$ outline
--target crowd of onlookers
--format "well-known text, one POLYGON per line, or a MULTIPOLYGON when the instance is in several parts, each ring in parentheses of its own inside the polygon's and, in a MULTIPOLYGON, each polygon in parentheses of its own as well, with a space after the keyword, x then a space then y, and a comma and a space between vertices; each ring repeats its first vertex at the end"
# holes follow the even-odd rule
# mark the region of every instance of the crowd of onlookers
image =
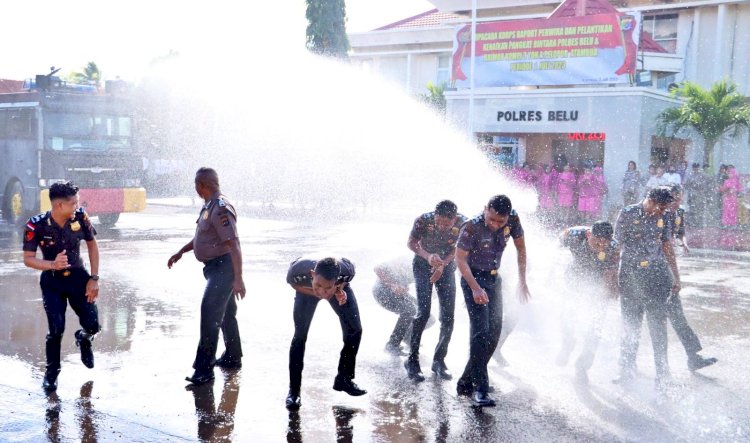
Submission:
POLYGON ((580 169, 567 165, 557 168, 545 164, 536 166, 527 163, 505 171, 516 182, 535 189, 538 195, 538 208, 541 219, 554 226, 566 226, 579 223, 589 223, 597 219, 613 217, 613 210, 603 214, 603 209, 608 203, 610 210, 640 202, 649 190, 658 186, 678 184, 684 188, 683 206, 689 214, 688 223, 695 227, 715 226, 732 227, 750 224, 748 205, 750 198, 749 183, 740 176, 733 165, 720 165, 717 174, 709 174, 708 166, 695 163, 689 169, 687 161, 665 165, 649 165, 647 173, 642 174, 633 160, 629 162, 621 181, 621 201, 615 198, 608 200, 609 191, 601 164, 586 161, 580 169))

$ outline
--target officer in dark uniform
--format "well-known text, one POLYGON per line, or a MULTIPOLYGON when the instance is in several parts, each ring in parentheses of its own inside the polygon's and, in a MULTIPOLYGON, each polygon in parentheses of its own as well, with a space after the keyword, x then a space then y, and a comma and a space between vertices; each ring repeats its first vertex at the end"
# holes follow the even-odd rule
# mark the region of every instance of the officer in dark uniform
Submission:
MULTIPOLYGON (((566 297, 574 298, 578 296, 580 302, 590 309, 588 327, 582 351, 575 363, 577 379, 584 383, 588 381, 587 372, 592 365, 599 341, 607 306, 607 298, 602 296, 602 292, 606 292, 610 299, 616 299, 618 294, 617 280, 620 252, 617 242, 613 238, 613 225, 606 221, 597 221, 590 227, 578 226, 565 229, 560 237, 561 245, 570 251, 573 258, 567 270, 567 280, 572 283, 570 293, 566 297)), ((574 313, 568 312, 563 319, 563 345, 557 360, 558 365, 566 365, 575 344, 573 334, 574 313)), ((569 308, 579 309, 571 304, 572 300, 565 300, 569 308)))
MULTIPOLYGON (((688 367, 691 372, 713 364, 719 361, 715 358, 705 358, 697 354, 703 349, 699 339, 688 323, 684 313, 679 294, 671 294, 667 301, 667 314, 671 324, 682 344, 686 352, 688 359, 688 367)), ((685 211, 680 206, 683 196, 683 188, 680 184, 675 184, 670 187, 674 199, 665 217, 668 219, 671 228, 675 239, 680 241, 686 253, 689 253, 685 231, 685 211)))
MULTIPOLYGON (((401 342, 410 343, 412 324, 417 311, 417 302, 415 297, 410 294, 409 286, 414 283, 412 257, 400 257, 393 260, 379 264, 374 269, 377 278, 373 288, 373 294, 377 303, 389 311, 400 315, 385 347, 385 351, 395 356, 405 355, 401 347, 401 342)), ((436 320, 431 316, 425 328, 429 328, 436 320)))
POLYGON ((457 213, 457 206, 448 199, 438 203, 434 211, 422 215, 415 220, 407 245, 415 254, 413 266, 418 305, 417 315, 413 321, 409 356, 405 363, 405 368, 410 379, 420 382, 425 380, 420 368, 419 351, 422 334, 430 317, 433 283, 436 287, 440 308, 440 334, 431 366, 432 371, 441 379, 448 380, 452 377, 444 362, 453 330, 455 309, 455 265, 454 260, 457 241, 461 226, 466 222, 465 216, 457 213))
POLYGON ((75 332, 76 343, 81 352, 81 360, 87 368, 94 368, 94 359, 91 342, 95 334, 99 332, 98 310, 95 301, 98 296, 99 249, 95 238, 96 232, 83 208, 79 208, 79 188, 69 182, 53 184, 49 190, 51 210, 31 218, 26 224, 23 247, 25 266, 43 271, 40 280, 43 304, 48 320, 49 331, 46 337, 46 370, 43 382, 44 390, 53 391, 57 388, 57 378, 61 368, 61 342, 65 326, 65 312, 68 303, 77 315, 82 328, 75 332), (91 273, 86 270, 80 255, 80 241, 85 240, 88 250, 91 273), (36 252, 39 247, 42 251, 42 258, 36 258, 36 252))
POLYGON ((668 218, 665 214, 670 204, 674 200, 670 188, 666 186, 652 188, 643 201, 623 208, 618 217, 615 229, 615 237, 622 250, 620 262, 619 278, 621 307, 624 329, 621 345, 620 366, 620 378, 615 382, 628 383, 634 379, 636 371, 636 358, 642 321, 645 312, 647 318, 653 347, 656 372, 656 387, 658 392, 662 392, 670 380, 667 351, 667 300, 670 294, 678 295, 680 288, 680 278, 672 245, 672 231, 668 218))
POLYGON ((195 237, 168 260, 169 268, 181 258, 184 253, 192 250, 198 260, 204 263, 203 274, 207 281, 201 305, 201 328, 200 339, 193 366, 195 374, 185 379, 195 385, 206 383, 214 379, 213 367, 215 365, 228 369, 241 368, 242 351, 238 326, 236 318, 237 306, 235 301, 245 297, 246 291, 242 275, 242 254, 236 226, 237 219, 235 209, 221 193, 217 171, 210 168, 200 168, 195 175, 195 188, 198 195, 206 201, 198 217, 195 237), (215 359, 220 328, 224 339, 225 351, 219 360, 215 359))
POLYGON ((485 207, 483 214, 464 224, 461 229, 457 245, 456 258, 457 267, 462 276, 461 285, 470 320, 470 348, 469 359, 464 371, 457 384, 457 392, 461 395, 469 395, 473 392, 472 400, 475 406, 495 406, 495 401, 488 396, 489 384, 487 365, 497 346, 502 328, 502 304, 501 279, 498 273, 503 251, 512 237, 518 253, 519 297, 522 303, 529 301, 530 295, 526 281, 526 250, 523 230, 518 214, 513 210, 510 199, 504 195, 495 195, 485 207))
POLYGON ((362 335, 362 328, 357 301, 349 284, 355 275, 355 268, 352 262, 344 258, 339 260, 329 257, 318 261, 310 259, 298 258, 290 264, 286 281, 296 290, 293 314, 295 329, 289 352, 290 387, 286 402, 286 408, 295 412, 301 405, 301 383, 306 342, 308 333, 318 302, 322 299, 327 300, 339 319, 344 343, 340 355, 337 375, 334 380, 333 389, 354 396, 364 395, 367 391, 361 388, 354 382, 356 359, 362 335))

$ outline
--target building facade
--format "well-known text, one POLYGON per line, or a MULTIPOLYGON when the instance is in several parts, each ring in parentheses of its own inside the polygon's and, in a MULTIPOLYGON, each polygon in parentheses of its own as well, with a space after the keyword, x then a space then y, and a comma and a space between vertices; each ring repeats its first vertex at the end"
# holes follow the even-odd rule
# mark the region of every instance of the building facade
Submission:
MULTIPOLYGON (((563 2, 542 0, 476 0, 476 26, 486 23, 603 14, 633 14, 639 18, 641 29, 635 64, 636 75, 626 84, 531 84, 510 86, 470 87, 451 81, 458 30, 471 22, 472 0, 431 0, 437 9, 367 32, 350 35, 352 62, 402 85, 409 93, 424 93, 428 82, 446 85, 447 114, 484 146, 511 164, 557 164, 564 160, 575 166, 591 163, 602 164, 611 190, 617 190, 628 161, 633 160, 644 170, 650 163, 702 162, 703 142, 699 135, 683 132, 672 138, 658 137, 656 116, 666 108, 680 105, 668 92, 669 86, 688 79, 706 87, 721 79, 732 80, 746 97, 750 94, 750 1, 680 0, 568 0, 563 2)), ((714 163, 734 163, 741 172, 750 172, 750 144, 747 133, 737 138, 726 137, 716 146, 714 163)))

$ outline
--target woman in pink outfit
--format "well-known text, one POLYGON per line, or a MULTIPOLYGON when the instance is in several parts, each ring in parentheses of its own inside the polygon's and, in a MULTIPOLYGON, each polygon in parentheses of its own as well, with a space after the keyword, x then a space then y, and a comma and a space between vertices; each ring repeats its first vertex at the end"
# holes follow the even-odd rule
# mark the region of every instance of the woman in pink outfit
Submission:
POLYGON ((590 167, 585 167, 583 172, 579 178, 577 185, 579 198, 577 208, 581 219, 588 221, 594 218, 597 203, 596 201, 599 196, 599 187, 595 176, 590 167))
POLYGON ((537 190, 539 198, 539 205, 540 211, 547 213, 551 212, 555 207, 555 199, 554 195, 556 186, 556 177, 553 173, 553 169, 549 165, 544 165, 538 178, 537 185, 537 190))
POLYGON ((561 214, 562 220, 566 224, 571 222, 574 208, 574 199, 576 184, 576 177, 570 165, 565 165, 562 173, 558 176, 557 183, 557 199, 561 214))
POLYGON ((739 201, 738 196, 742 191, 742 184, 734 166, 730 165, 728 168, 728 178, 724 181, 722 185, 718 190, 722 195, 722 226, 736 226, 738 222, 738 209, 739 201))

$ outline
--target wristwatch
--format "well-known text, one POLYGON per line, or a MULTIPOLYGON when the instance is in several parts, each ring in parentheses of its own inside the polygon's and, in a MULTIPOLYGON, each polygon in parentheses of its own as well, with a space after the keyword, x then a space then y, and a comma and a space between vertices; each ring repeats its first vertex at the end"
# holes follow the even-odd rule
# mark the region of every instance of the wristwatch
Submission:
POLYGON ((90 279, 96 281, 100 280, 99 279, 99 276, 97 275, 90 275, 90 279))

